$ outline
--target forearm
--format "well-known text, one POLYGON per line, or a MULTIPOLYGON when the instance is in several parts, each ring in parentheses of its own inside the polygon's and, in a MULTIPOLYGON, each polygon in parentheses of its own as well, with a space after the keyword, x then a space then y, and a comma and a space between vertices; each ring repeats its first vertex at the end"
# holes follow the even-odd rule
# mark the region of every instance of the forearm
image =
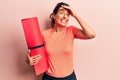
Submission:
POLYGON ((83 29, 81 31, 87 36, 90 38, 94 38, 96 35, 93 29, 82 19, 76 14, 73 16, 75 18, 81 27, 83 29))
POLYGON ((72 8, 67 6, 62 6, 65 8, 69 10, 71 14, 71 16, 72 16, 77 20, 80 25, 82 29, 82 30, 77 31, 77 32, 81 37, 82 35, 82 39, 83 38, 87 39, 85 38, 89 39, 94 38, 96 35, 93 29, 84 21, 78 16, 72 8))

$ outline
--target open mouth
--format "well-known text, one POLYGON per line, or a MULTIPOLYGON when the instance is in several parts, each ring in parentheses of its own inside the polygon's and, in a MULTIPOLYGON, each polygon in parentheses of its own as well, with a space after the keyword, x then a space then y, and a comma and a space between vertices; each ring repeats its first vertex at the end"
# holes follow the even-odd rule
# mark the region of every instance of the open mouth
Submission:
POLYGON ((68 21, 69 20, 61 19, 62 24, 63 23, 67 23, 68 21))

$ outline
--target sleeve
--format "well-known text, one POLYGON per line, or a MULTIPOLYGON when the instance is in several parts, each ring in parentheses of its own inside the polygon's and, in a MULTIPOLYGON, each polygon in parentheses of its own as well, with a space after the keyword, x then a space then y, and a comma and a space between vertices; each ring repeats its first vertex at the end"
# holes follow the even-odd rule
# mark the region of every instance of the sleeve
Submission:
POLYGON ((80 29, 74 26, 71 26, 72 32, 74 36, 74 38, 79 39, 80 39, 80 35, 77 33, 77 29, 78 30, 80 29))

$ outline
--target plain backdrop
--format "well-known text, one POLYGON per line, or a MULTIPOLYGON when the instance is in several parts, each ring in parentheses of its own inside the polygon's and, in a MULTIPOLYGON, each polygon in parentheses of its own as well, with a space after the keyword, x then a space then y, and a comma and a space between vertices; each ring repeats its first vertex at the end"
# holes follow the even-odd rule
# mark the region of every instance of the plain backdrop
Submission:
MULTIPOLYGON (((47 29, 48 28, 50 24, 49 23, 50 21, 49 16, 53 9, 57 3, 62 1, 66 2, 71 5, 71 6, 79 15, 82 18, 88 23, 89 23, 96 33, 96 38, 89 40, 80 40, 76 39, 75 41, 74 48, 74 67, 78 80, 120 80, 120 28, 120 0, 0 0, 0 80, 35 80, 35 75, 32 66, 29 66, 25 61, 27 49, 27 46, 21 23, 21 19, 31 17, 37 16, 38 17, 41 30, 47 29)), ((74 25, 80 28, 80 27, 74 18, 71 17, 68 25, 74 25)))

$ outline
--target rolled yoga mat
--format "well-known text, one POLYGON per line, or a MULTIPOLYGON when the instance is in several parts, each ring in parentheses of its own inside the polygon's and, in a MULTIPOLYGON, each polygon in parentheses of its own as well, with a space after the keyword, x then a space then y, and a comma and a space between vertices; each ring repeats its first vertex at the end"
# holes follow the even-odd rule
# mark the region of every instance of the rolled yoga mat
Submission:
POLYGON ((47 56, 44 45, 42 35, 40 31, 40 29, 37 17, 31 17, 33 18, 28 18, 20 20, 22 21, 22 24, 26 40, 28 47, 29 50, 30 48, 30 56, 36 56, 34 55, 39 54, 43 57, 40 57, 40 59, 38 63, 34 65, 33 65, 35 73, 37 74, 35 75, 38 75, 46 71, 48 68, 47 56))

